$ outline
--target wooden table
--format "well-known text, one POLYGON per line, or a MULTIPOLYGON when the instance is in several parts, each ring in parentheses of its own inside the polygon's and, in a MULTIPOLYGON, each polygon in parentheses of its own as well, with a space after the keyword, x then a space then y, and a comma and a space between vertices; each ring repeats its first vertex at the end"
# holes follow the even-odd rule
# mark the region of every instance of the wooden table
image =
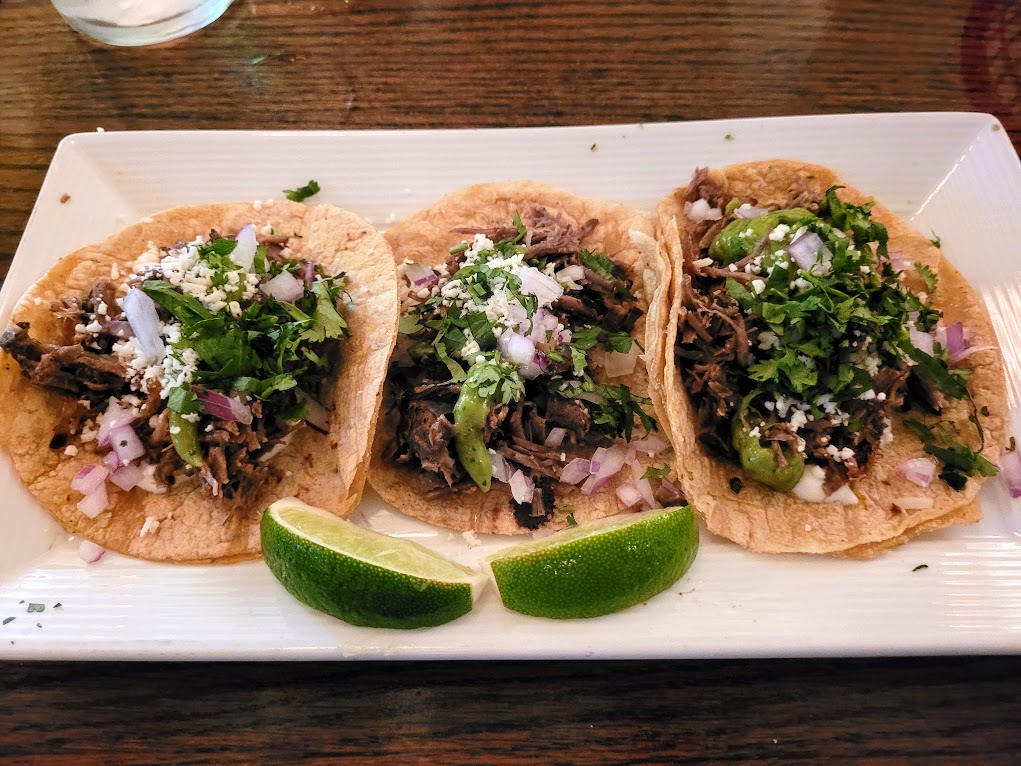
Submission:
MULTIPOLYGON (((498 127, 897 110, 974 110, 995 112, 1021 147, 1021 6, 1012 0, 947 1, 787 0, 771 3, 521 1, 469 3, 458 0, 239 0, 213 27, 175 43, 146 49, 107 49, 73 34, 43 0, 0 0, 0 263, 6 272, 56 144, 64 134, 97 129, 272 128, 300 129, 498 127)), ((1017 658, 916 658, 912 659, 689 662, 152 665, 10 663, 0 668, 0 762, 151 763, 295 762, 301 757, 327 764, 347 755, 351 763, 683 763, 706 759, 741 762, 814 761, 828 755, 872 763, 1017 763, 1021 741, 1021 661, 1017 658)))

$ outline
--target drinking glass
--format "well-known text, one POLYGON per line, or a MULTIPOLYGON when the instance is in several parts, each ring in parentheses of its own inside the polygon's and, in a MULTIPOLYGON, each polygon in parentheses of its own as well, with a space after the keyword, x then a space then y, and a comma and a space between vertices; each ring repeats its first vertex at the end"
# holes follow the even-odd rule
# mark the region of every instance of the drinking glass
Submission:
POLYGON ((166 41, 186 35, 207 25, 222 15, 233 0, 51 0, 56 9, 70 27, 87 36, 104 43, 119 46, 140 46, 166 41))

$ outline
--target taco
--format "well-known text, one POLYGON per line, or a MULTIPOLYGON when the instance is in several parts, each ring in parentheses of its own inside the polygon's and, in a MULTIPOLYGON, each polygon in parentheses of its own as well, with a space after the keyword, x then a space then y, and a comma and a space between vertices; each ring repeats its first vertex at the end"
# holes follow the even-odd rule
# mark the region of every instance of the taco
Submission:
POLYGON ((668 446, 656 433, 642 355, 645 325, 644 260, 655 248, 649 215, 631 208, 583 198, 531 182, 476 185, 447 196, 385 233, 398 262, 402 301, 401 331, 388 378, 369 482, 388 502, 409 515, 455 530, 510 534, 557 528, 678 498, 662 471, 647 475, 646 463, 668 446))
POLYGON ((659 278, 671 286, 672 308, 663 318, 651 356, 652 396, 675 445, 680 488, 694 500, 709 529, 754 551, 826 553, 868 558, 920 533, 981 518, 976 498, 982 479, 992 475, 1005 438, 1006 385, 995 337, 981 299, 933 243, 823 167, 788 161, 769 161, 696 172, 688 186, 675 190, 658 207, 659 237, 664 249, 659 278))
POLYGON ((222 562, 258 557, 260 511, 276 497, 293 495, 342 515, 350 513, 364 486, 370 442, 387 363, 395 337, 398 309, 395 272, 388 244, 366 221, 337 207, 280 202, 215 204, 176 208, 143 220, 101 243, 82 248, 59 260, 21 299, 0 342, 0 442, 29 490, 67 529, 111 550, 146 559, 175 562, 222 562))

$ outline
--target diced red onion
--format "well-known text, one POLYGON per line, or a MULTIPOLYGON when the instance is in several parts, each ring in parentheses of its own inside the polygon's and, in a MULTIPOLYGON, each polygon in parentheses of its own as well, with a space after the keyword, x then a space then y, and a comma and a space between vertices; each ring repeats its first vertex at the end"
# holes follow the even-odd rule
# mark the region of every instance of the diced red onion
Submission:
POLYGON ((642 478, 645 470, 643 466, 636 460, 630 463, 632 473, 634 486, 638 489, 644 502, 648 508, 656 508, 660 506, 655 499, 650 480, 646 478, 642 478))
POLYGON ((110 434, 110 445, 122 463, 133 460, 145 454, 145 448, 131 425, 124 425, 112 430, 110 434))
POLYGON ((593 474, 581 485, 581 493, 585 496, 589 496, 599 490, 610 481, 610 477, 601 477, 593 474))
POLYGON ((315 279, 315 264, 311 261, 306 261, 302 269, 302 278, 306 288, 311 288, 315 279))
POLYGON ((905 271, 909 269, 913 266, 913 261, 905 257, 901 251, 890 251, 888 257, 892 268, 897 271, 905 271))
POLYGON ((684 207, 685 213, 689 220, 696 222, 700 222, 710 220, 714 221, 722 219, 723 213, 719 208, 710 207, 709 203, 704 199, 700 198, 694 202, 685 202, 684 207))
POLYGON ((107 508, 109 503, 106 484, 102 483, 94 490, 86 495, 77 504, 77 509, 84 515, 90 518, 95 518, 107 508))
POLYGON ((119 467, 110 474, 110 481, 123 490, 127 491, 133 488, 143 481, 145 477, 144 471, 136 465, 128 464, 119 467))
POLYGON ((946 335, 946 347, 948 354, 948 361, 951 363, 958 361, 963 353, 967 350, 967 344, 965 339, 963 322, 958 321, 946 327, 945 331, 946 335))
POLYGON ((934 337, 930 334, 921 332, 912 326, 909 330, 910 339, 913 345, 919 350, 931 356, 934 350, 934 337))
POLYGON ((643 494, 634 486, 626 483, 619 485, 616 489, 616 495, 624 508, 630 508, 637 504, 643 500, 643 494))
POLYGON ((649 434, 643 438, 638 440, 633 440, 630 444, 631 448, 637 451, 650 455, 658 455, 667 449, 670 445, 667 441, 654 434, 649 434))
POLYGON ((514 499, 519 503, 531 503, 534 489, 534 482, 519 469, 510 476, 509 483, 514 499))
POLYGON ((155 303, 147 294, 137 287, 133 287, 125 295, 122 302, 124 313, 136 339, 136 344, 147 359, 158 362, 164 360, 166 349, 161 334, 162 325, 158 315, 155 303))
POLYGON ((785 249, 800 269, 805 270, 810 269, 817 261, 824 241, 814 232, 806 232, 791 243, 785 249))
POLYGON ((560 482, 568 484, 574 485, 590 476, 590 460, 582 458, 575 458, 563 468, 560 478, 560 482))
POLYGON ((249 224, 240 230, 236 237, 236 245, 231 254, 231 259, 238 265, 247 271, 252 271, 254 264, 254 260, 258 244, 254 224, 249 224))
POLYGON ((521 292, 536 296, 539 307, 548 306, 563 295, 564 289, 557 281, 533 267, 527 266, 521 266, 514 269, 513 273, 521 282, 521 292))
POLYGON ((580 285, 578 283, 584 276, 584 267, 579 265, 570 265, 556 272, 556 279, 560 282, 567 284, 568 289, 579 289, 580 285))
POLYGON ((641 352, 637 343, 632 342, 631 348, 628 353, 611 352, 602 354, 601 359, 604 372, 608 378, 613 378, 632 374, 635 368, 639 355, 641 352))
POLYGON ((532 317, 531 326, 531 331, 528 337, 535 343, 546 343, 549 334, 556 330, 559 321, 555 314, 549 312, 542 308, 539 308, 532 317))
POLYGON ((618 473, 624 465, 626 456, 626 450, 619 445, 615 445, 608 448, 600 448, 595 451, 592 458, 592 465, 596 465, 595 474, 600 478, 608 478, 612 477, 618 473))
POLYGON ((746 219, 755 218, 768 213, 768 209, 760 207, 753 206, 748 203, 744 203, 737 208, 734 212, 735 218, 746 219))
POLYGON ((101 560, 107 551, 104 548, 89 540, 83 540, 80 544, 78 550, 78 555, 81 560, 88 564, 96 563, 101 560))
POLYGON ((267 295, 283 302, 295 302, 304 295, 305 287, 303 282, 295 277, 288 271, 283 271, 260 286, 260 290, 267 295))
POLYGON ((417 263, 410 263, 404 265, 404 272, 409 282, 412 286, 420 288, 437 282, 438 278, 434 271, 428 265, 417 263))
POLYGON ((544 442, 544 446, 554 448, 554 449, 559 448, 562 444, 567 432, 566 428, 554 427, 550 431, 544 442))
POLYGON ((1009 492, 1012 498, 1016 498, 1021 497, 1021 451, 1015 450, 1010 452, 1007 452, 1000 456, 999 461, 1000 474, 1003 478, 1009 492))
POLYGON ((123 409, 116 398, 110 397, 107 408, 100 420, 97 440, 98 446, 108 446, 110 434, 113 429, 132 423, 137 418, 137 413, 132 409, 123 409))
POLYGON ((70 483, 71 489, 86 495, 94 493, 97 489, 103 485, 110 471, 105 467, 87 464, 77 473, 70 483))
POLYGON ((904 478, 921 487, 928 487, 935 476, 937 466, 935 461, 926 457, 920 457, 903 461, 903 462, 896 466, 896 472, 904 478))
POLYGON ((116 469, 122 464, 116 452, 110 450, 103 458, 103 465, 110 469, 111 471, 116 469))
POLYGON ((518 333, 508 331, 501 336, 498 343, 498 348, 505 358, 512 363, 519 366, 525 366, 532 362, 535 354, 535 345, 531 339, 518 333))
POLYGON ((193 389, 198 399, 202 402, 205 412, 221 420, 236 421, 246 424, 251 424, 253 415, 250 407, 235 397, 228 396, 222 392, 197 388, 193 389))
POLYGON ((493 478, 505 483, 507 483, 511 472, 505 458, 497 452, 490 450, 489 453, 493 478))
POLYGON ((904 497, 902 498, 895 498, 892 502, 894 505, 904 511, 915 510, 925 510, 933 507, 934 503, 933 498, 923 497, 904 497))

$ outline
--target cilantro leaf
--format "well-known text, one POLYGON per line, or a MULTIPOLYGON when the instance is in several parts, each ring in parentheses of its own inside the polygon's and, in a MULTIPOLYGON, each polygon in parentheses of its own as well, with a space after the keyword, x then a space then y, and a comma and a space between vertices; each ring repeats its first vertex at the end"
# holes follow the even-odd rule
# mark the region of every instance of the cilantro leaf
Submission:
POLYGON ((399 332, 403 334, 412 335, 423 329, 423 325, 419 323, 419 318, 413 314, 407 314, 400 317, 399 324, 399 332))
POLYGON ((925 264, 920 263, 916 263, 915 268, 930 294, 937 289, 938 278, 932 268, 925 264))
POLYGON ((631 282, 619 278, 617 266, 603 253, 595 253, 583 248, 579 254, 582 265, 605 279, 609 280, 613 283, 615 293, 619 298, 633 300, 634 296, 631 292, 631 282))
POLYGON ((881 255, 885 255, 887 251, 888 232, 883 224, 871 220, 870 211, 875 202, 870 202, 857 206, 840 200, 836 193, 837 189, 844 187, 834 186, 827 190, 825 198, 820 204, 820 216, 828 215, 839 229, 851 232, 855 245, 861 247, 871 242, 876 242, 878 251, 881 255))
POLYGON ((314 180, 310 180, 306 185, 293 190, 285 189, 284 193, 289 200, 296 202, 300 202, 317 194, 321 191, 320 185, 314 180))
POLYGON ((473 312, 467 315, 467 323, 473 337, 483 351, 493 349, 496 345, 496 339, 491 325, 485 313, 481 312, 473 312))
POLYGON ((651 466, 644 472, 641 478, 644 479, 654 479, 652 478, 660 479, 664 478, 670 473, 671 469, 670 465, 666 464, 659 467, 651 466))
POLYGON ((173 387, 168 396, 168 407, 173 411, 183 414, 193 414, 202 412, 203 408, 196 396, 189 387, 183 386, 173 387))
POLYGON ((146 280, 142 286, 143 291, 151 298, 171 313, 186 327, 192 323, 213 318, 214 314, 206 308, 198 298, 185 294, 169 283, 163 280, 146 280))
POLYGON ((300 339, 316 342, 342 337, 346 335, 347 325, 337 310, 334 300, 326 286, 322 281, 318 280, 312 284, 312 291, 316 297, 316 303, 311 326, 301 334, 300 339))
POLYGON ((990 461, 973 448, 957 440, 946 427, 939 423, 930 426, 913 419, 906 419, 904 425, 922 441, 925 452, 937 458, 943 465, 939 477, 955 490, 960 491, 966 486, 967 478, 977 474, 986 477, 995 476, 998 472, 997 466, 990 461))

